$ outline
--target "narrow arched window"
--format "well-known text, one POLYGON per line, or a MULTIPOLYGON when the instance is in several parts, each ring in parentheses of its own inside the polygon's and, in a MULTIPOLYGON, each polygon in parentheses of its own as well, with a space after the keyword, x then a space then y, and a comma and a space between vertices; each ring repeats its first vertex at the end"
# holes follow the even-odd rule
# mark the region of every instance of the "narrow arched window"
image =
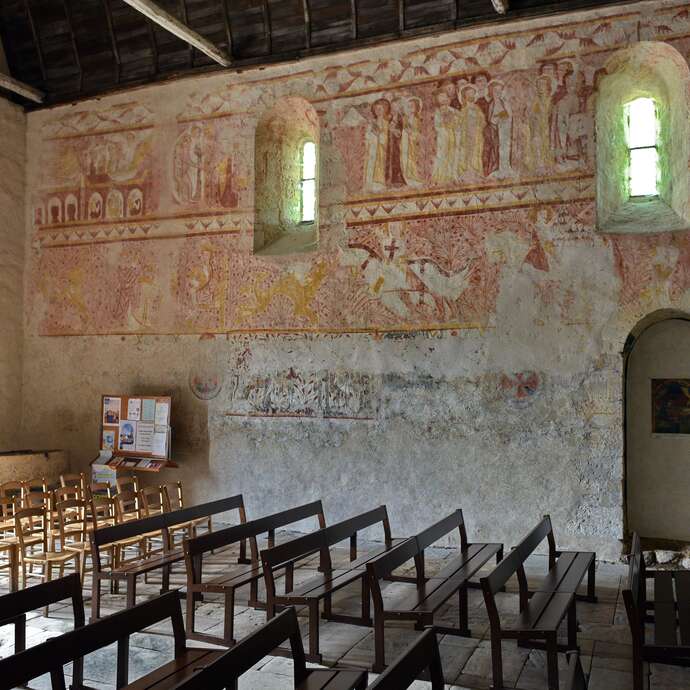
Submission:
POLYGON ((653 98, 641 97, 630 102, 625 106, 627 143, 629 154, 629 197, 658 196, 659 172, 659 156, 658 145, 659 131, 657 105, 653 98))
POLYGON ((311 141, 306 141, 302 147, 301 175, 300 186, 300 218, 302 223, 313 223, 315 219, 316 193, 316 147, 315 143, 311 141))

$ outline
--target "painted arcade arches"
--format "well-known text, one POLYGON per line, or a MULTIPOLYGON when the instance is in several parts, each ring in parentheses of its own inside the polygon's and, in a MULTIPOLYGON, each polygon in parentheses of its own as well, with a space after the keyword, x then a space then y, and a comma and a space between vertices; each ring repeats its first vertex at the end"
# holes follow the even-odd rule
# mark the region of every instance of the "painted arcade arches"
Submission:
POLYGON ((601 71, 597 84, 596 125, 597 155, 597 226, 601 232, 626 232, 641 233, 680 230, 690 226, 688 207, 688 159, 690 152, 690 136, 688 124, 688 86, 690 82, 690 70, 683 56, 673 47, 664 42, 641 42, 616 52, 601 71), (630 193, 630 142, 626 114, 630 103, 641 98, 654 100, 658 120, 658 195, 636 197, 630 193))
POLYGON ((318 196, 319 124, 317 113, 308 101, 297 97, 287 97, 279 100, 262 116, 257 125, 255 141, 255 201, 254 252, 266 255, 279 255, 309 251, 318 247, 318 229, 319 223, 318 196), (305 154, 310 152, 312 143, 315 149, 315 160, 313 184, 305 185, 305 154), (313 194, 315 198, 314 214, 305 214, 305 205, 313 194), (305 196, 308 185, 309 191, 305 196))

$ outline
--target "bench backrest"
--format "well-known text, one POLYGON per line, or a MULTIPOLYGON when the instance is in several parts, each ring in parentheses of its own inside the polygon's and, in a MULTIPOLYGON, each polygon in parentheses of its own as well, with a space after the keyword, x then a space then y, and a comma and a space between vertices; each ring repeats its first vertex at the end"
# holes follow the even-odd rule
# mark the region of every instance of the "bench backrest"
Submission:
POLYGON ((95 548, 133 537, 163 530, 167 531, 167 528, 201 518, 238 509, 241 523, 247 522, 242 495, 230 497, 197 505, 166 513, 127 522, 110 527, 94 530, 92 534, 92 543, 95 548))
POLYGON ((5 625, 24 615, 29 612, 71 598, 75 628, 83 626, 85 622, 85 617, 80 576, 77 572, 65 577, 43 583, 12 593, 0 596, 0 625, 5 625))
POLYGON ((222 690, 226 688, 236 687, 236 680, 285 641, 289 640, 292 651, 295 687, 307 679, 306 661, 297 616, 294 608, 290 607, 248 636, 223 655, 187 680, 177 685, 175 690, 222 690))
POLYGON ((316 501, 292 509, 280 512, 242 524, 209 533, 193 538, 184 538, 183 543, 188 582, 192 584, 199 584, 202 580, 202 560, 203 554, 213 550, 222 548, 249 539, 252 562, 257 565, 259 558, 256 538, 260 535, 265 533, 274 534, 275 530, 293 523, 316 516, 322 529, 326 525, 321 501, 316 501))
POLYGON ((628 578, 627 585, 623 590, 623 597, 634 644, 644 643, 644 624, 646 612, 646 568, 639 535, 634 533, 632 539, 631 552, 629 556, 628 578))
POLYGON ((504 587, 506 582, 516 573, 521 586, 524 575, 524 568, 523 564, 545 538, 549 538, 549 545, 553 539, 552 527, 550 518, 547 514, 539 523, 496 567, 487 577, 481 578, 483 588, 493 596, 504 587))
MULTIPOLYGON (((261 550, 261 559, 264 569, 264 575, 274 570, 317 553, 327 551, 325 529, 320 529, 316 531, 296 538, 268 549, 261 550)), ((330 563, 330 559, 326 560, 330 563)))
POLYGON ((49 640, 5 659, 0 659, 0 676, 4 687, 19 687, 44 674, 51 674, 54 688, 65 687, 63 666, 78 658, 117 642, 117 680, 116 687, 120 688, 127 684, 129 649, 129 636, 161 621, 171 618, 173 627, 175 657, 179 656, 186 650, 184 626, 178 591, 174 591, 132 608, 112 615, 49 640))
POLYGON ((374 509, 331 525, 327 528, 325 537, 328 548, 346 539, 350 539, 350 560, 354 561, 357 557, 357 536, 359 532, 380 523, 383 527, 385 544, 389 549, 392 545, 392 535, 386 506, 382 505, 374 509))
POLYGON ((436 636, 433 630, 428 629, 406 650, 369 686, 369 690, 403 690, 410 687, 424 670, 428 669, 432 690, 444 690, 444 680, 440 654, 436 636))
POLYGON ((467 537, 462 510, 458 509, 447 516, 416 535, 417 544, 420 551, 424 551, 428 547, 437 542, 455 529, 458 529, 461 542, 461 547, 464 551, 467 547, 467 537))
MULTIPOLYGON (((325 518, 321 501, 320 500, 282 511, 248 522, 244 524, 210 532, 191 539, 184 538, 184 552, 192 557, 231 545, 241 540, 265 534, 309 518, 317 517, 320 528, 325 528, 325 518)), ((252 552, 252 556, 258 558, 258 554, 252 552)))

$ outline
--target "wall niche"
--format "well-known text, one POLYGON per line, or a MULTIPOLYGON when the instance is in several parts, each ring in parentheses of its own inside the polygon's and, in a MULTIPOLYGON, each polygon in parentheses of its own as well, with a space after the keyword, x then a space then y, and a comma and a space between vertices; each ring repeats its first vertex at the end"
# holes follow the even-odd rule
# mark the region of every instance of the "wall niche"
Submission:
POLYGON ((653 233, 686 229, 690 226, 688 210, 688 159, 690 155, 687 99, 690 70, 682 55, 670 45, 660 42, 640 42, 615 53, 606 64, 605 73, 598 86, 596 114, 597 166, 597 228, 603 233, 653 233), (630 196, 630 156, 627 126, 626 105, 639 98, 651 98, 656 104, 657 122, 658 178, 656 195, 630 196))
POLYGON ((282 255, 312 251, 318 247, 319 214, 318 209, 319 131, 318 115, 309 102, 299 97, 287 97, 279 100, 261 118, 257 126, 255 142, 255 204, 254 253, 264 255, 282 255), (315 155, 312 180, 304 178, 309 175, 309 158, 315 155), (304 209, 311 197, 315 197, 312 214, 304 209))

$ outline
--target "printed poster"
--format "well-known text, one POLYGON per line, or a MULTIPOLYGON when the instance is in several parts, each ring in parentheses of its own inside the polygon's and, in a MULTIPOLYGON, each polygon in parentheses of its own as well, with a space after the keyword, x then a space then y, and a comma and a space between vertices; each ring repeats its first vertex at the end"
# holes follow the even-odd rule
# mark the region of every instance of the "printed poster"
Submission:
POLYGON ((103 397, 103 425, 116 425, 120 423, 121 407, 121 398, 117 397, 103 397))
POLYGON ((119 450, 124 451, 135 451, 136 438, 137 422, 131 421, 124 421, 120 423, 119 430, 119 450))
POLYGON ((139 421, 141 417, 142 400, 139 398, 131 398, 128 400, 127 419, 131 421, 139 421))
POLYGON ((169 416, 170 406, 167 401, 156 401, 155 406, 155 426, 168 426, 169 422, 169 416))
POLYGON ((136 451, 141 453, 152 454, 154 447, 154 431, 155 427, 153 423, 143 422, 139 422, 137 426, 136 435, 136 451))
POLYGON ((147 422, 155 422, 155 415, 156 401, 150 398, 146 398, 142 400, 141 420, 147 422))
POLYGON ((117 429, 103 429, 102 443, 101 448, 105 450, 115 450, 116 446, 117 429))
POLYGON ((167 457, 167 446, 168 434, 167 429, 161 431, 161 430, 156 429, 153 438, 153 447, 152 454, 161 457, 167 457))

